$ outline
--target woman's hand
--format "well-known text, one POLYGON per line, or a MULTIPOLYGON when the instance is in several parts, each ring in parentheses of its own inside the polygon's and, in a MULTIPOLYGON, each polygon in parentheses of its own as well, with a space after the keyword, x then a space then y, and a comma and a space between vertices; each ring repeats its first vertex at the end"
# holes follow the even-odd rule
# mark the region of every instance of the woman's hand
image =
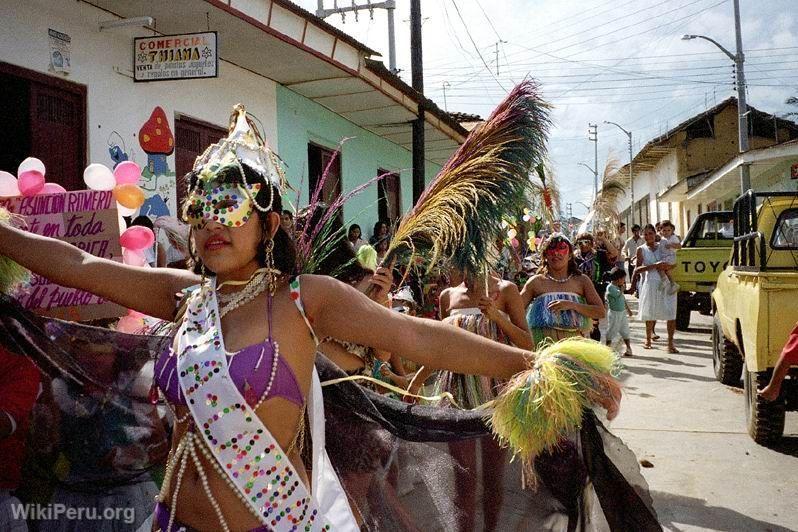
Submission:
POLYGON ((485 315, 490 321, 496 321, 497 315, 497 310, 495 305, 493 299, 490 298, 483 295, 480 298, 478 302, 478 307, 484 316, 485 315))
POLYGON ((555 312, 560 312, 568 310, 573 310, 575 309, 573 301, 563 300, 552 300, 547 306, 548 310, 555 312))
POLYGON ((393 278, 391 270, 385 267, 379 267, 373 275, 369 283, 377 289, 369 296, 373 301, 385 305, 388 303, 388 296, 391 290, 393 283, 393 278))

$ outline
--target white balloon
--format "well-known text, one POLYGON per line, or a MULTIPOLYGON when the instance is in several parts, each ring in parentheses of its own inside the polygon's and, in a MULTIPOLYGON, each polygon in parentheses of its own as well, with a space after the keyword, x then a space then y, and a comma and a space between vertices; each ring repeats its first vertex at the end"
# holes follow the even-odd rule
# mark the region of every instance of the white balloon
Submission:
POLYGON ((116 180, 111 170, 104 165, 97 163, 92 163, 84 171, 83 175, 84 181, 88 188, 92 190, 103 191, 112 190, 116 185, 116 180))
POLYGON ((20 163, 17 173, 18 176, 25 171, 32 170, 38 171, 43 175, 45 175, 45 166, 41 160, 37 158, 32 157, 28 157, 20 163))
POLYGON ((117 202, 117 209, 120 216, 131 216, 136 213, 138 209, 133 209, 126 207, 123 205, 117 202))

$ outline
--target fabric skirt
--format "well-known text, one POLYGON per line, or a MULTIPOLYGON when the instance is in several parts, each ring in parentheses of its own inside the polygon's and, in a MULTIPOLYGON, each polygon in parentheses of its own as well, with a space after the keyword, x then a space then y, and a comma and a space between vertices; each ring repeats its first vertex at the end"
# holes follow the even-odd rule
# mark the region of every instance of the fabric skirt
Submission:
POLYGON ((638 319, 642 321, 668 321, 676 319, 676 303, 677 295, 666 293, 662 278, 658 275, 651 275, 650 272, 646 272, 643 277, 639 291, 639 298, 638 319))

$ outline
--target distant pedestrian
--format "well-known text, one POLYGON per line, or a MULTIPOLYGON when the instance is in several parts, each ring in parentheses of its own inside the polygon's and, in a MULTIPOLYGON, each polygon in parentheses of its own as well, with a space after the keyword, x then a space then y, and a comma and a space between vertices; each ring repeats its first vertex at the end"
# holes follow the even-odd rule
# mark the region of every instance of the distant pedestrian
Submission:
POLYGON ((641 229, 640 225, 636 224, 632 228, 632 235, 625 243, 623 247, 623 253, 627 266, 628 273, 630 278, 630 288, 628 293, 633 293, 636 291, 637 281, 639 277, 635 272, 637 249, 646 243, 645 242, 641 235, 641 229))
POLYGON ((650 224, 644 228, 643 236, 646 243, 637 250, 637 271, 643 274, 639 291, 640 295, 638 314, 639 319, 646 322, 646 341, 644 345, 644 349, 652 349, 651 341, 654 335, 654 328, 657 320, 663 320, 667 322, 668 341, 668 353, 679 353, 674 344, 675 321, 676 315, 676 294, 666 294, 661 285, 663 281, 662 270, 668 267, 666 263, 662 262, 659 247, 656 241, 656 228, 650 224))
POLYGON ((624 356, 632 356, 632 350, 630 342, 630 334, 628 318, 631 317, 632 313, 627 303, 623 292, 623 288, 625 284, 626 276, 625 270, 616 266, 608 274, 608 279, 610 283, 607 288, 605 298, 608 308, 608 326, 606 336, 606 345, 611 346, 619 335, 627 347, 624 356))

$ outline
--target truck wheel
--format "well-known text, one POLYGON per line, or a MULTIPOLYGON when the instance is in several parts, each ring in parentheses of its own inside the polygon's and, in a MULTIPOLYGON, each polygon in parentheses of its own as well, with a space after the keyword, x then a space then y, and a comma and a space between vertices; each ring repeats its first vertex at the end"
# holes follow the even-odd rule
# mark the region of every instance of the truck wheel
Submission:
POLYGON ((743 360, 735 345, 730 341, 726 339, 720 326, 719 320, 716 315, 713 321, 712 333, 713 355, 713 368, 717 380, 725 385, 734 386, 739 386, 742 373, 743 360))
POLYGON ((760 398, 756 392, 768 384, 771 372, 760 372, 756 373, 750 372, 745 367, 744 372, 744 385, 746 401, 746 419, 748 432, 755 442, 761 445, 773 444, 783 435, 785 420, 785 405, 783 401, 767 402, 760 398))
POLYGON ((675 325, 677 330, 682 331, 687 331, 689 327, 692 309, 689 298, 689 294, 679 292, 677 299, 677 304, 675 325))

